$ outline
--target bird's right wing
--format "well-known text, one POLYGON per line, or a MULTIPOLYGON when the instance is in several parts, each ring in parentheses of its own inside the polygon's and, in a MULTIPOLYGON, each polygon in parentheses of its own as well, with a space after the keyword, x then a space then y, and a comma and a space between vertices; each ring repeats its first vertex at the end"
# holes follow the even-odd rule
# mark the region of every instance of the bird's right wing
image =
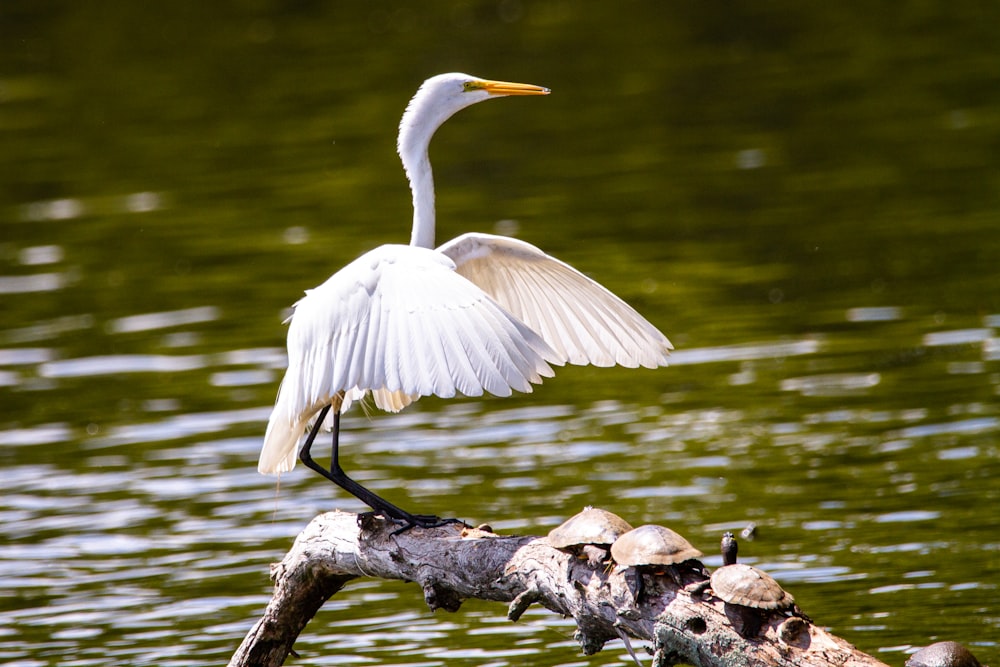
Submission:
POLYGON ((350 399, 372 391, 379 407, 398 410, 420 396, 478 396, 486 392, 505 397, 514 391, 531 392, 531 385, 554 374, 546 360, 557 356, 538 334, 510 314, 473 283, 456 273, 453 261, 433 250, 408 246, 388 245, 372 250, 342 269, 296 304, 288 331, 289 366, 281 385, 258 468, 265 473, 294 465, 294 446, 315 413, 342 391, 350 399))
POLYGON ((505 308, 536 331, 560 355, 555 361, 564 363, 653 368, 666 365, 672 345, 664 334, 616 295, 569 265, 520 240, 481 233, 470 233, 458 237, 437 248, 455 262, 458 272, 479 286, 505 308))

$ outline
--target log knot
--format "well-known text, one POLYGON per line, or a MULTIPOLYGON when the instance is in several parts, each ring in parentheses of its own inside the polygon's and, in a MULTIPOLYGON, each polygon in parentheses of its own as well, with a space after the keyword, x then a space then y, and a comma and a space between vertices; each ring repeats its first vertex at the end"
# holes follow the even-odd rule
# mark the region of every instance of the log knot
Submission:
POLYGON ((432 612, 441 609, 451 612, 458 611, 464 599, 457 592, 436 580, 430 579, 421 583, 426 604, 432 612))

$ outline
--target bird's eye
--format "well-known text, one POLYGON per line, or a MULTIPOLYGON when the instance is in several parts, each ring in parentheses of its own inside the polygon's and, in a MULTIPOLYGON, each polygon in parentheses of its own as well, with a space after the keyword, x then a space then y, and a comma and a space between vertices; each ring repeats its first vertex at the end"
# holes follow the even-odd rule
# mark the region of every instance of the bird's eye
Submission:
POLYGON ((463 92, 471 92, 484 89, 483 82, 477 81, 467 81, 463 83, 463 92))

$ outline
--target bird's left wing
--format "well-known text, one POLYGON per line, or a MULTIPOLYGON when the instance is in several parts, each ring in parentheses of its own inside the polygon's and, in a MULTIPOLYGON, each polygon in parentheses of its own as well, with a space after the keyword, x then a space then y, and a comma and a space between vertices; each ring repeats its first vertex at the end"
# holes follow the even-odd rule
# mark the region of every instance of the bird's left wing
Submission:
POLYGON ((289 470, 295 465, 295 445, 316 413, 332 402, 335 410, 371 391, 379 408, 396 411, 421 396, 479 396, 486 392, 499 396, 532 391, 532 385, 554 375, 548 361, 557 357, 537 332, 508 312, 474 284, 456 273, 452 260, 432 250, 411 246, 385 245, 368 252, 310 291, 295 306, 288 333, 289 365, 270 420, 258 468, 265 473, 289 470))
POLYGON ((558 354, 562 363, 655 368, 667 365, 669 352, 673 347, 665 335, 616 295, 572 267, 525 242, 507 237, 474 233, 460 236, 439 247, 438 251, 453 259, 459 273, 475 284, 540 335, 558 354))

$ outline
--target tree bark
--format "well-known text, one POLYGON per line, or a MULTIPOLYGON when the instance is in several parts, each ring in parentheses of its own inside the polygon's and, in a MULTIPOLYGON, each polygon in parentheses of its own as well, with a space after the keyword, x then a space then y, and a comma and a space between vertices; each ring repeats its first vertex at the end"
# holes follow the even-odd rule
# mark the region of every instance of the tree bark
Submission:
POLYGON ((741 610, 697 589, 704 575, 692 570, 680 575, 640 573, 634 568, 620 569, 582 559, 550 546, 544 537, 503 536, 454 524, 432 529, 416 528, 395 534, 399 527, 376 515, 332 512, 317 516, 300 535, 284 559, 270 568, 275 587, 272 599, 228 664, 232 667, 274 667, 282 665, 300 632, 324 602, 353 578, 364 576, 418 582, 430 609, 456 611, 465 599, 474 598, 509 603, 508 617, 515 622, 531 604, 538 604, 553 612, 576 619, 576 636, 585 655, 598 652, 608 640, 630 637, 654 643, 653 667, 687 664, 699 666, 809 666, 868 667, 885 665, 801 617, 774 611, 764 619, 759 634, 747 640, 736 631, 743 626, 741 610))

